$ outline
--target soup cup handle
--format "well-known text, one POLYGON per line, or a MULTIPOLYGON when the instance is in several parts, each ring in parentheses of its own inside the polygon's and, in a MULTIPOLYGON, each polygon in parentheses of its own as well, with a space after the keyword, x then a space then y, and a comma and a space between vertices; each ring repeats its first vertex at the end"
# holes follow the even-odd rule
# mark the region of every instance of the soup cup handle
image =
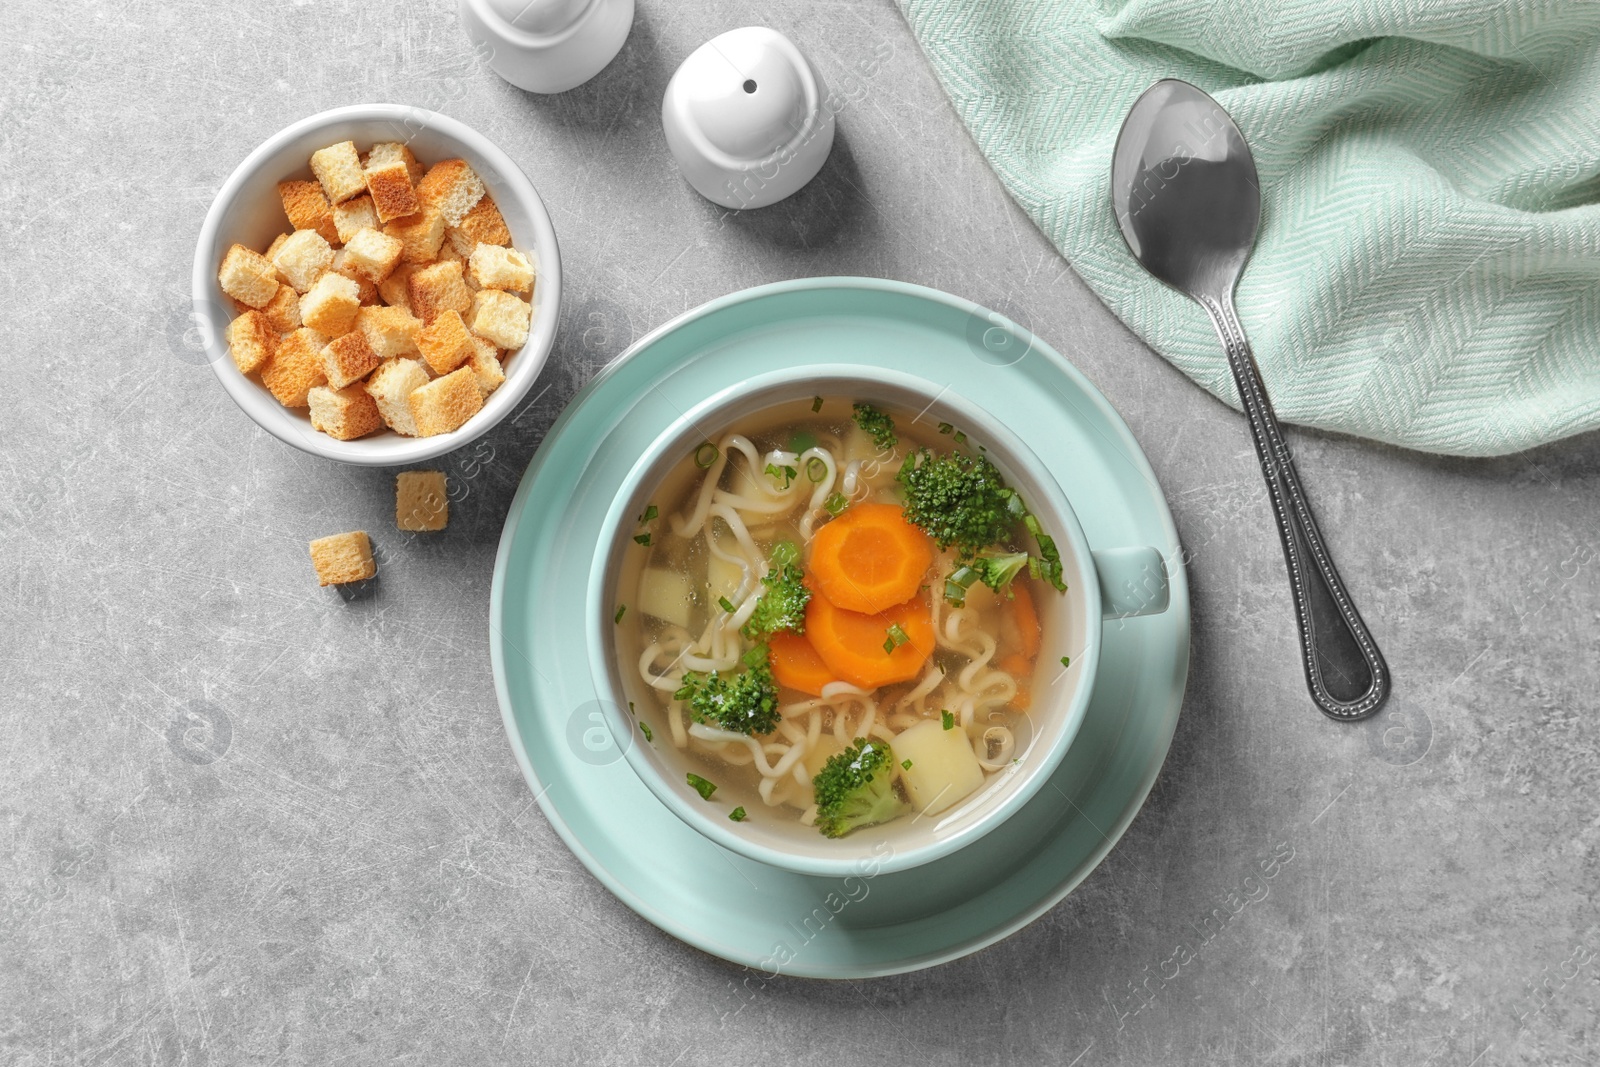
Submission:
POLYGON ((1104 619, 1117 619, 1156 614, 1166 611, 1169 603, 1169 587, 1168 574, 1162 554, 1151 546, 1137 546, 1092 551, 1100 589, 1104 619))

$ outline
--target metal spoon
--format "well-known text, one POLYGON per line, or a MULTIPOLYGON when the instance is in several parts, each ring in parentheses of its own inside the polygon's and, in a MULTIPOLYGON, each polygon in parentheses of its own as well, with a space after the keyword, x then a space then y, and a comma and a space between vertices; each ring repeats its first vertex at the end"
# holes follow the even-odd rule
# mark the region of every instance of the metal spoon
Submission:
POLYGON ((1260 213, 1260 190, 1253 157, 1236 124, 1213 98, 1187 82, 1169 79, 1157 82, 1136 101, 1121 129, 1114 151, 1111 178, 1113 204, 1119 227, 1133 255, 1154 277, 1196 300, 1207 312, 1224 346, 1266 480, 1290 575, 1308 686, 1313 700, 1329 717, 1350 722, 1372 715, 1388 696, 1389 678, 1385 661, 1346 591, 1319 532, 1234 307, 1233 292, 1254 244, 1260 213))

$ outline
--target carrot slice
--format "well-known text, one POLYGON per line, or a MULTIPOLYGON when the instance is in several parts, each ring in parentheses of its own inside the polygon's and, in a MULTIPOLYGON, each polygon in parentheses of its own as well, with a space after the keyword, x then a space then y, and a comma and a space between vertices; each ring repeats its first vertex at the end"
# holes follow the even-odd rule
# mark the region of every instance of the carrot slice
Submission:
POLYGON ((821 528, 813 538, 810 570, 819 591, 841 609, 868 614, 882 612, 915 596, 934 558, 933 546, 926 534, 905 520, 902 508, 887 504, 858 504, 821 528))
POLYGON ((805 636, 829 670, 839 679, 869 690, 885 685, 911 680, 920 674, 935 645, 931 608, 926 599, 919 597, 874 614, 852 612, 836 605, 820 592, 814 591, 807 608, 805 636), (890 652, 885 647, 892 626, 898 626, 908 639, 890 652))
POLYGON ((775 680, 782 686, 815 696, 821 696, 823 686, 840 679, 827 666, 807 639, 795 633, 785 631, 772 634, 768 640, 771 666, 775 680))
POLYGON ((1010 604, 1015 624, 1019 634, 1021 655, 1030 661, 1039 654, 1041 643, 1041 627, 1033 599, 1026 585, 1019 581, 1014 581, 1011 586, 1012 597, 1010 604))

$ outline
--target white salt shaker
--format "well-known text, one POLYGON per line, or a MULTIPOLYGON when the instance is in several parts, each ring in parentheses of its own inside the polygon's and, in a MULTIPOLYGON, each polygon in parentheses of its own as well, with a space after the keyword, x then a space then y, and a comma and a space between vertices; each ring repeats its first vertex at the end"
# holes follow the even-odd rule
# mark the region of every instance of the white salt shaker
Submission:
POLYGON ((470 39, 498 76, 525 90, 546 94, 562 92, 582 84, 600 72, 618 54, 630 31, 634 14, 634 0, 459 0, 460 19, 470 39))
POLYGON ((706 198, 730 208, 752 208, 770 205, 795 193, 818 173, 830 153, 834 136, 834 118, 821 77, 803 53, 783 34, 766 27, 745 27, 720 34, 691 54, 673 75, 663 100, 662 119, 668 145, 689 183, 706 198))

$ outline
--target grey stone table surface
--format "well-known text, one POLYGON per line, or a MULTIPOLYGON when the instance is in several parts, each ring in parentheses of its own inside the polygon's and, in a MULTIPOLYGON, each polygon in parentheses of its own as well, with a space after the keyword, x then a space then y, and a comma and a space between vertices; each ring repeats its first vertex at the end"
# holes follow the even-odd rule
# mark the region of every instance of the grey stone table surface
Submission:
POLYGON ((1335 553, 1387 652, 1397 681, 1390 712, 1361 726, 1328 722, 1304 693, 1282 561, 1243 423, 1143 346, 1103 308, 1005 195, 950 108, 889 0, 644 0, 625 52, 597 80, 562 97, 533 98, 476 64, 449 5, 122 3, 8 6, 0 48, 0 342, 8 396, 0 477, 0 1062, 11 1064, 461 1063, 1442 1064, 1585 1063, 1600 1058, 1600 723, 1596 723, 1600 440, 1590 437, 1491 462, 1439 459, 1334 436, 1290 432, 1335 553), (1194 660, 1178 734, 1154 792, 1121 844, 1072 896, 1026 930, 974 956, 929 971, 866 981, 775 980, 748 994, 743 970, 680 944, 623 908, 570 854, 535 806, 503 734, 489 667, 487 609, 496 540, 518 478, 566 400, 632 339, 680 311, 751 284, 819 274, 883 275, 941 288, 1013 312, 1077 364, 1116 404, 1151 457, 1187 547, 1193 592, 1194 660), (260 432, 223 394, 187 332, 189 262, 201 218, 223 179, 251 148, 294 119, 358 100, 408 102, 454 114, 505 147, 545 196, 562 242, 568 303, 554 357, 525 409, 442 466, 467 490, 442 536, 395 532, 392 473, 311 459, 260 432), (671 164, 659 125, 659 98, 676 63, 715 32, 756 22, 791 33, 847 97, 831 162, 802 194, 771 209, 730 215, 694 195, 671 164), (371 596, 349 601, 313 583, 307 539, 360 526, 375 532, 384 567, 371 596), (1291 857, 1269 882, 1244 881, 1273 852, 1291 857))

